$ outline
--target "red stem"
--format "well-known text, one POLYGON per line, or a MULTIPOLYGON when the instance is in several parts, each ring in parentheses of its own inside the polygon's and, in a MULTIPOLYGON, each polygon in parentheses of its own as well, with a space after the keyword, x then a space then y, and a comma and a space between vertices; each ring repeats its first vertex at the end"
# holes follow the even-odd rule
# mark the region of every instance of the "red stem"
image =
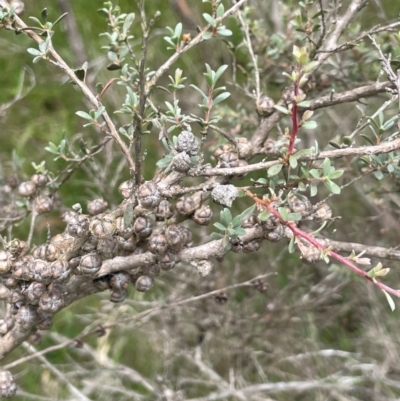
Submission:
MULTIPOLYGON (((292 117, 292 130, 290 138, 289 147, 287 157, 290 157, 293 153, 294 146, 297 135, 299 129, 298 118, 298 108, 296 100, 294 99, 293 98, 292 117)), ((300 73, 299 77, 294 84, 294 98, 299 94, 299 82, 301 77, 300 73)))
POLYGON ((356 273, 371 282, 377 286, 381 289, 399 298, 400 298, 400 291, 389 287, 376 279, 371 277, 363 270, 358 267, 347 258, 340 255, 334 251, 330 250, 320 243, 311 235, 301 230, 297 227, 282 219, 281 215, 277 210, 272 207, 269 201, 265 199, 263 200, 259 199, 256 195, 252 194, 250 191, 246 190, 246 193, 257 203, 262 205, 268 209, 268 211, 279 219, 281 223, 285 225, 293 232, 294 236, 300 237, 304 239, 311 244, 342 264, 348 267, 356 273))

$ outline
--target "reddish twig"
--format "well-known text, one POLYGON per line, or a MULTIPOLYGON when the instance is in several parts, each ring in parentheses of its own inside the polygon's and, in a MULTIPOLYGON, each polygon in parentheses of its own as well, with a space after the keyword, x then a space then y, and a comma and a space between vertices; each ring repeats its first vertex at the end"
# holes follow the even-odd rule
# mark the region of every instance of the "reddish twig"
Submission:
POLYGON ((323 252, 325 254, 331 257, 349 268, 357 274, 371 282, 380 288, 380 289, 400 298, 400 290, 393 289, 374 278, 369 276, 368 273, 358 267, 346 257, 340 255, 319 242, 310 234, 303 231, 288 221, 285 221, 277 210, 273 207, 268 199, 260 199, 248 190, 245 190, 246 194, 252 198, 256 203, 256 204, 264 207, 272 214, 278 218, 280 222, 291 230, 296 238, 300 237, 307 241, 307 242, 323 252))

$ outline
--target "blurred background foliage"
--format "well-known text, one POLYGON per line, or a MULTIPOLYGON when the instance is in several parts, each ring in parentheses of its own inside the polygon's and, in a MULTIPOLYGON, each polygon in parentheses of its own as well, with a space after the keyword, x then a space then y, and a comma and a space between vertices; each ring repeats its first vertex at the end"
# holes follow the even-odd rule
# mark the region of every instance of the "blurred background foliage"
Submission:
MULTIPOLYGON (((107 294, 93 296, 71 306, 58 314, 51 332, 43 334, 41 343, 33 346, 40 349, 62 342, 97 324, 121 322, 103 336, 46 355, 47 361, 56 367, 66 379, 95 400, 118 399, 168 399, 169 389, 175 390, 174 400, 206 397, 216 389, 278 382, 337 383, 328 389, 319 384, 305 391, 296 390, 272 393, 270 398, 251 395, 241 399, 308 400, 390 400, 400 396, 398 376, 398 311, 391 313, 383 296, 376 288, 357 280, 341 268, 320 263, 312 266, 302 263, 296 254, 288 255, 286 244, 264 243, 259 253, 247 255, 228 254, 209 277, 201 280, 193 266, 183 264, 157 278, 157 286, 145 295, 132 291, 125 304, 109 304, 107 294), (212 297, 181 307, 164 309, 136 321, 123 319, 148 308, 228 286, 268 272, 277 273, 268 278, 265 292, 251 286, 226 292, 226 301, 212 297), (358 377, 360 382, 345 386, 345 377, 358 377), (320 350, 335 350, 325 354, 320 350)), ((20 182, 34 172, 31 162, 46 161, 46 168, 56 174, 67 165, 63 160, 55 160, 43 149, 51 142, 58 144, 65 137, 75 149, 96 144, 100 136, 93 128, 82 128, 83 121, 74 114, 78 110, 88 110, 80 90, 68 82, 62 71, 42 61, 34 65, 26 49, 33 46, 28 37, 2 31, 0 37, 0 106, 33 84, 32 90, 0 114, 0 177, 3 184, 16 177, 20 182)), ((252 66, 238 21, 233 17, 225 22, 234 35, 204 42, 184 55, 160 81, 165 87, 177 67, 182 69, 187 82, 204 88, 205 62, 215 69, 224 64, 231 66, 222 77, 232 96, 217 109, 222 117, 221 128, 234 134, 250 137, 258 122, 254 107, 252 66)), ((328 201, 338 218, 324 232, 333 239, 389 247, 398 247, 398 183, 388 178, 378 181, 372 177, 357 183, 328 201)), ((305 45, 304 34, 294 29, 293 22, 300 11, 299 1, 252 0, 248 16, 255 49, 259 55, 262 89, 277 101, 285 84, 282 71, 290 71, 293 44, 305 45)), ((105 39, 98 35, 107 29, 105 20, 95 11, 103 5, 101 1, 56 0, 52 2, 38 0, 25 3, 24 21, 31 15, 38 17, 43 8, 48 7, 49 20, 56 20, 68 4, 72 7, 84 53, 74 52, 65 22, 57 26, 53 41, 54 47, 71 67, 78 68, 87 60, 89 64, 87 81, 93 88, 97 82, 105 83, 120 73, 106 70, 108 63, 104 50, 105 39)), ((33 243, 45 242, 48 223, 53 235, 65 229, 59 213, 77 202, 83 203, 102 195, 114 207, 122 201, 115 188, 130 175, 116 148, 111 146, 77 171, 59 190, 58 211, 39 219, 33 243)), ((367 39, 358 46, 334 57, 313 76, 310 98, 376 81, 381 70, 376 54, 367 39)), ((173 28, 181 20, 186 33, 196 36, 196 26, 205 25, 201 16, 209 7, 198 0, 171 1, 146 1, 147 17, 151 18, 160 10, 149 39, 148 67, 154 71, 171 55, 164 40, 167 25, 173 28)), ((32 360, 13 369, 22 392, 14 399, 70 399, 68 387, 42 360, 32 360)), ((329 142, 353 131, 360 116, 355 105, 344 105, 316 112, 319 129, 304 134, 302 146, 310 146, 317 140, 322 150, 329 142)), ((372 26, 395 20, 400 13, 400 3, 389 0, 372 0, 350 27, 343 39, 350 41, 372 26)), ((153 132, 145 138, 145 178, 150 179, 164 151, 158 140, 158 132, 153 132)), ((199 97, 188 85, 179 95, 181 108, 187 113, 199 113, 199 97)), ((123 88, 113 86, 102 100, 109 111, 119 108, 125 96, 123 88)), ((350 159, 339 162, 348 180, 360 171, 358 164, 350 159)), ((388 33, 378 36, 384 50, 393 52, 393 58, 400 54, 388 33)), ((133 49, 140 54, 140 26, 138 17, 133 26, 133 49)), ((371 114, 388 98, 386 94, 362 106, 371 114)), ((391 286, 399 284, 398 262, 385 261, 385 267, 392 267, 391 286)), ((125 12, 138 12, 136 1, 113 1, 125 12)), ((27 347, 20 347, 2 363, 6 364, 28 353, 27 347)), ((14 228, 13 236, 25 238, 29 224, 25 222, 14 228)), ((157 89, 157 107, 165 108, 164 100, 171 101, 171 96, 157 89)), ((205 243, 212 228, 200 228, 195 241, 205 243)), ((210 155, 221 140, 213 134, 206 145, 210 155)), ((285 128, 284 119, 270 135, 275 136, 285 128)), ((251 178, 260 178, 259 173, 246 177, 239 185, 248 185, 251 178)), ((236 206, 238 211, 251 204, 241 199, 236 206)), ((120 115, 114 115, 117 127, 124 123, 120 115)), ((388 111, 387 119, 396 113, 394 109, 388 111)), ((214 204, 214 214, 220 209, 214 204)))

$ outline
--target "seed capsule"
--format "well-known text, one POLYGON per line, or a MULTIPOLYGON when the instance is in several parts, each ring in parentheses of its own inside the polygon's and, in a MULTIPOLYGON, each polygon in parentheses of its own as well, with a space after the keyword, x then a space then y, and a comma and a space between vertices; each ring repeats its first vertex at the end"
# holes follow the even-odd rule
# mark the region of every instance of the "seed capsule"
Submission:
POLYGON ((9 331, 14 327, 14 321, 9 315, 4 318, 5 319, 0 319, 0 334, 5 334, 9 331))
POLYGON ((19 280, 14 277, 13 277, 11 273, 4 273, 6 274, 2 275, 2 284, 9 289, 12 289, 17 287, 19 283, 19 280))
POLYGON ((182 228, 182 227, 175 225, 171 225, 169 226, 168 226, 165 232, 165 236, 167 241, 168 247, 176 251, 179 251, 185 244, 184 234, 182 228))
POLYGON ((129 180, 128 181, 122 182, 119 186, 118 190, 125 199, 127 199, 131 197, 133 193, 134 189, 134 185, 133 181, 129 180))
POLYGON ((150 276, 146 276, 144 275, 137 278, 135 285, 136 290, 142 292, 146 292, 150 290, 153 287, 154 283, 154 279, 150 276))
POLYGON ((122 251, 132 253, 136 247, 136 238, 133 236, 130 237, 130 238, 126 240, 121 237, 116 237, 118 248, 122 251))
POLYGON ((159 268, 160 268, 165 271, 171 270, 175 265, 177 261, 177 256, 175 252, 171 250, 167 250, 159 259, 158 262, 159 268))
POLYGON ((42 283, 36 282, 32 282, 28 287, 25 292, 24 294, 27 301, 29 303, 33 305, 38 305, 39 301, 42 296, 46 291, 46 286, 42 283))
POLYGON ((139 238, 143 239, 147 238, 151 235, 152 231, 151 221, 148 218, 144 217, 138 217, 135 221, 133 228, 135 233, 139 238))
POLYGON ((127 273, 122 271, 116 273, 111 277, 110 282, 111 292, 110 297, 110 301, 116 303, 123 302, 126 297, 127 293, 127 289, 131 281, 131 276, 127 273))
POLYGON ((6 370, 1 370, 0 373, 0 396, 4 398, 8 398, 12 397, 16 394, 17 388, 16 383, 15 385, 14 379, 10 372, 6 370))
POLYGON ((90 236, 84 243, 81 248, 83 254, 89 253, 95 251, 97 247, 98 243, 98 239, 93 236, 90 236))
POLYGON ((10 293, 8 297, 8 302, 10 305, 10 310, 12 314, 16 314, 21 307, 26 304, 25 296, 19 290, 15 290, 11 292, 10 293))
POLYGON ((40 259, 34 259, 30 265, 30 270, 34 281, 35 281, 47 284, 50 283, 50 282, 53 277, 53 273, 51 265, 47 262, 44 261, 40 259))
POLYGON ((12 276, 16 279, 19 280, 29 281, 33 279, 33 273, 31 269, 30 263, 34 260, 32 256, 27 255, 22 257, 18 259, 14 260, 11 271, 12 276))
POLYGON ((278 225, 274 230, 270 231, 264 231, 264 236, 263 234, 264 239, 265 239, 271 242, 277 242, 281 240, 283 238, 285 233, 284 226, 280 225, 278 225))
POLYGON ((35 198, 35 207, 36 211, 38 214, 42 214, 49 213, 53 208, 53 200, 50 196, 40 195, 35 198))
POLYGON ((73 237, 81 238, 87 236, 89 232, 89 222, 88 218, 84 215, 81 215, 77 214, 71 218, 68 223, 67 230, 69 235, 73 237))
POLYGON ((268 155, 272 155, 277 153, 279 150, 276 141, 270 140, 270 139, 264 142, 264 153, 268 155))
POLYGON ((68 224, 74 218, 78 215, 77 213, 71 210, 67 210, 69 211, 64 212, 61 217, 64 222, 68 224))
POLYGON ((225 152, 220 155, 218 159, 218 166, 222 168, 231 168, 238 167, 239 163, 239 158, 237 153, 233 152, 225 152))
POLYGON ((267 96, 263 96, 259 98, 258 98, 256 102, 256 110, 257 114, 261 117, 268 117, 275 110, 274 108, 275 104, 273 100, 267 96))
POLYGON ((81 258, 80 256, 73 258, 68 261, 70 269, 73 270, 77 268, 79 266, 81 258))
POLYGON ((47 183, 48 180, 46 175, 42 174, 35 174, 31 177, 31 181, 38 187, 44 187, 47 183))
POLYGON ((187 131, 183 131, 178 135, 177 140, 177 150, 180 152, 185 152, 189 154, 187 155, 193 156, 198 153, 199 143, 197 139, 191 132, 187 131))
POLYGON ((143 208, 150 209, 156 207, 160 203, 161 199, 161 194, 157 187, 154 183, 150 181, 143 184, 138 188, 137 193, 137 197, 140 204, 143 208))
POLYGON ((125 239, 126 240, 130 238, 134 232, 134 229, 132 224, 128 225, 130 226, 125 226, 124 218, 123 217, 119 217, 116 221, 116 231, 119 235, 121 237, 125 239))
MULTIPOLYGON (((144 275, 153 276, 158 276, 160 273, 160 266, 159 264, 155 264, 153 265, 145 266, 143 269, 143 273, 144 275)), ((168 249, 167 251, 162 257, 168 253, 169 253, 168 249)))
POLYGON ((210 224, 213 214, 211 208, 207 205, 205 205, 196 210, 193 216, 192 217, 193 221, 200 225, 206 225, 210 224))
POLYGON ((56 260, 51 264, 52 276, 53 280, 57 282, 63 282, 67 280, 70 276, 72 272, 70 267, 69 262, 68 262, 64 260, 56 260))
POLYGON ((156 215, 157 220, 163 220, 168 219, 172 217, 174 213, 174 206, 167 200, 161 200, 161 201, 157 208, 155 213, 156 215))
POLYGON ((231 144, 225 144, 218 146, 215 150, 213 154, 214 158, 217 159, 224 153, 230 152, 234 152, 235 151, 235 147, 231 144))
POLYGON ((173 165, 176 171, 181 172, 183 173, 188 171, 190 168, 190 164, 191 162, 189 154, 185 152, 181 152, 174 156, 173 163, 173 165))
POLYGON ((40 259, 45 260, 49 262, 56 260, 59 255, 59 253, 54 245, 55 244, 49 243, 51 244, 42 244, 35 248, 32 254, 35 259, 40 259))
POLYGON ((53 317, 52 313, 40 311, 39 309, 38 313, 37 322, 37 328, 40 330, 50 330, 51 326, 52 328, 53 321, 53 317))
POLYGON ((26 251, 27 246, 26 242, 16 238, 12 240, 7 244, 7 249, 11 254, 14 257, 16 257, 20 255, 26 251))
POLYGON ((99 199, 95 199, 91 201, 88 202, 87 207, 88 213, 91 215, 97 215, 103 213, 107 210, 108 206, 108 203, 104 200, 100 198, 99 199))
POLYGON ((92 235, 98 239, 101 239, 111 237, 114 233, 116 229, 116 225, 115 218, 110 215, 105 215, 101 217, 96 217, 92 219, 91 223, 89 228, 92 235))
POLYGON ((19 185, 18 190, 19 195, 25 197, 30 197, 34 195, 36 191, 36 185, 31 181, 26 181, 24 182, 23 182, 19 185))
POLYGON ((36 323, 37 319, 37 312, 35 307, 31 305, 24 305, 19 308, 19 309, 16 315, 16 321, 20 326, 23 330, 28 330, 36 323))
POLYGON ((301 213, 302 216, 306 216, 311 213, 312 209, 312 205, 310 201, 305 197, 300 198, 296 196, 292 195, 289 199, 289 203, 290 209, 294 212, 295 212, 301 213))
POLYGON ((193 198, 189 197, 181 197, 176 204, 176 211, 180 214, 184 216, 187 216, 193 213, 196 207, 196 204, 193 198))
POLYGON ((243 222, 242 227, 245 228, 251 228, 257 225, 258 224, 258 220, 257 216, 253 215, 250 216, 250 217, 243 222))
POLYGON ((253 148, 250 142, 247 138, 243 137, 238 137, 240 138, 236 138, 236 141, 237 151, 240 159, 245 159, 250 158, 253 154, 253 148))
POLYGON ((82 274, 94 275, 96 273, 100 270, 102 264, 102 260, 100 256, 99 255, 94 253, 95 254, 89 254, 82 256, 80 261, 79 268, 82 274))
POLYGON ((111 259, 115 257, 118 253, 118 242, 116 238, 114 237, 109 237, 111 238, 99 239, 97 244, 96 251, 101 257, 103 259, 111 259))
POLYGON ((325 203, 322 203, 319 207, 315 213, 315 215, 318 221, 322 221, 329 220, 332 216, 332 211, 330 207, 325 203))
POLYGON ((106 290, 110 288, 110 283, 111 275, 104 275, 106 276, 102 276, 94 280, 94 283, 98 289, 102 291, 106 290))
POLYGON ((162 255, 167 249, 168 244, 166 236, 162 234, 154 234, 149 238, 148 243, 148 250, 154 254, 162 255))
POLYGON ((6 251, 2 250, 0 250, 0 274, 3 274, 9 272, 11 268, 10 254, 6 251))
POLYGON ((180 226, 182 235, 183 244, 185 245, 189 245, 191 244, 193 240, 193 236, 191 231, 190 229, 186 227, 180 226))
POLYGON ((40 309, 44 312, 55 313, 62 309, 64 305, 64 300, 61 293, 59 291, 55 290, 51 290, 43 294, 44 295, 40 298, 39 305, 40 309))
POLYGON ((255 252, 259 250, 261 245, 261 241, 257 240, 253 240, 249 242, 248 242, 243 245, 243 249, 242 249, 244 253, 250 253, 255 252))
POLYGON ((231 251, 237 253, 241 252, 243 250, 243 246, 244 244, 242 240, 238 238, 231 240, 232 248, 231 246, 231 251))
POLYGON ((275 215, 270 215, 267 220, 263 221, 260 223, 263 229, 264 230, 271 231, 277 228, 281 224, 279 220, 275 215))
POLYGON ((63 253, 67 252, 69 248, 70 248, 74 241, 74 237, 66 233, 62 233, 64 234, 58 234, 53 237, 50 241, 51 245, 52 243, 56 249, 58 253, 63 253))

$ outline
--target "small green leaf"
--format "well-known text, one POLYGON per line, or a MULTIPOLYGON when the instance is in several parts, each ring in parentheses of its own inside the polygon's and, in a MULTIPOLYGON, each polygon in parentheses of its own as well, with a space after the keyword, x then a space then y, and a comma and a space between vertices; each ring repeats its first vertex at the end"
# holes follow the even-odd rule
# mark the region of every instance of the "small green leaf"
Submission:
POLYGON ((329 172, 328 178, 332 180, 335 179, 336 179, 342 176, 344 172, 344 170, 336 170, 334 171, 330 173, 329 172))
POLYGON ((127 33, 131 27, 135 17, 135 14, 133 13, 131 13, 127 15, 124 21, 123 27, 122 29, 125 34, 127 34, 127 33))
POLYGON ((317 128, 318 125, 316 121, 310 120, 302 124, 302 128, 309 129, 311 130, 317 128))
POLYGON ((173 157, 172 155, 167 155, 162 158, 163 159, 158 160, 156 164, 158 168, 164 169, 168 167, 172 161, 173 157))
POLYGON ((295 236, 293 236, 290 241, 288 247, 288 249, 289 253, 294 253, 295 251, 295 236))
POLYGON ((222 231, 226 231, 227 227, 220 223, 219 222, 215 222, 214 224, 214 228, 215 227, 220 230, 222 231))
POLYGON ((222 234, 213 232, 213 233, 210 234, 210 238, 214 240, 219 240, 223 238, 225 236, 222 234))
POLYGON ((393 312, 395 309, 395 304, 391 296, 384 290, 382 290, 385 295, 391 309, 393 312))
POLYGON ((133 205, 130 203, 128 203, 125 208, 124 213, 124 226, 125 228, 129 227, 132 223, 134 218, 134 212, 133 205))
POLYGON ((215 85, 218 80, 228 67, 228 65, 223 65, 218 68, 218 69, 215 73, 215 75, 213 81, 213 85, 215 85))
POLYGON ((83 111, 77 111, 75 114, 79 116, 84 119, 92 121, 93 119, 91 115, 83 111))
POLYGON ((229 97, 230 95, 230 93, 228 92, 224 92, 217 96, 212 102, 212 106, 214 106, 219 103, 223 101, 229 97))
POLYGON ((330 172, 331 164, 331 162, 329 158, 325 158, 323 164, 322 163, 323 172, 323 176, 328 176, 330 172))
POLYGON ((384 178, 384 175, 382 171, 381 170, 377 170, 379 171, 376 171, 373 173, 376 179, 381 180, 384 178))
POLYGON ((307 73, 308 72, 318 65, 318 62, 316 61, 311 61, 311 62, 305 65, 302 70, 303 70, 304 73, 307 73))
POLYGON ((200 88, 193 84, 189 85, 194 89, 200 93, 203 98, 203 99, 207 101, 208 99, 207 95, 203 92, 200 88))
POLYGON ((310 101, 301 101, 303 102, 299 102, 297 105, 300 107, 304 108, 308 108, 310 105, 310 101))
POLYGON ((300 221, 302 218, 302 214, 297 212, 295 213, 289 213, 287 216, 287 220, 290 221, 300 221))
POLYGON ((296 168, 298 164, 297 159, 294 155, 291 155, 289 158, 289 163, 292 169, 295 169, 296 168))
POLYGON ((312 183, 310 186, 310 196, 313 197, 316 195, 317 195, 318 189, 317 191, 317 187, 315 183, 312 183))
POLYGON ((272 214, 268 211, 266 210, 262 212, 258 215, 258 219, 261 221, 266 221, 271 215, 272 214))
POLYGON ((29 53, 34 56, 41 56, 42 53, 38 50, 34 48, 29 48, 27 49, 28 53, 29 53))
POLYGON ((222 3, 218 6, 216 14, 217 18, 223 17, 222 16, 224 12, 224 6, 222 3))
POLYGON ((256 206, 254 203, 253 205, 245 210, 239 215, 235 217, 232 221, 232 225, 234 228, 239 226, 252 215, 256 207, 256 206))
POLYGON ((220 219, 222 223, 225 227, 228 227, 232 221, 232 215, 229 209, 228 208, 224 208, 220 213, 220 219))
POLYGON ((205 13, 203 13, 203 17, 206 21, 207 23, 213 27, 215 26, 215 21, 213 17, 209 14, 205 13))
POLYGON ((45 150, 51 153, 59 155, 58 154, 60 153, 58 148, 54 143, 50 142, 49 141, 49 146, 45 147, 45 150))
POLYGON ((283 166, 282 164, 278 164, 273 166, 272 166, 268 169, 267 173, 268 177, 270 177, 278 175, 281 170, 282 170, 283 166))
POLYGON ((325 187, 332 193, 335 194, 340 194, 341 190, 339 186, 333 182, 328 179, 324 180, 325 187))
POLYGON ((288 221, 288 213, 285 207, 280 207, 279 206, 278 211, 281 217, 284 221, 288 221))
POLYGON ((231 245, 230 241, 229 236, 225 235, 222 240, 222 245, 225 251, 229 251, 231 249, 231 245))
POLYGON ((289 115, 292 113, 288 110, 288 109, 278 105, 275 105, 274 108, 282 113, 289 115))
POLYGON ((217 28, 217 33, 222 36, 232 36, 232 31, 222 26, 221 26, 217 28))
POLYGON ((240 227, 233 229, 233 234, 236 236, 241 236, 246 234, 246 230, 241 227, 240 227))

